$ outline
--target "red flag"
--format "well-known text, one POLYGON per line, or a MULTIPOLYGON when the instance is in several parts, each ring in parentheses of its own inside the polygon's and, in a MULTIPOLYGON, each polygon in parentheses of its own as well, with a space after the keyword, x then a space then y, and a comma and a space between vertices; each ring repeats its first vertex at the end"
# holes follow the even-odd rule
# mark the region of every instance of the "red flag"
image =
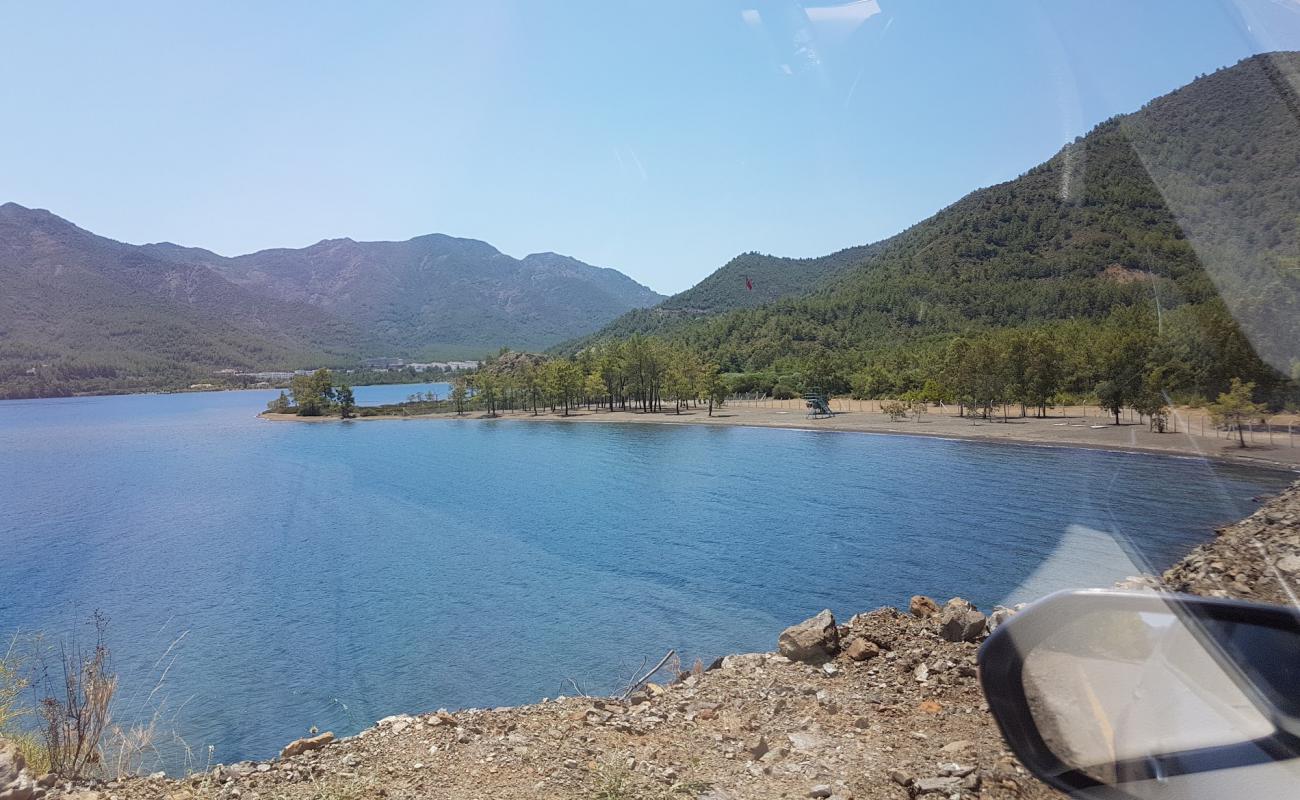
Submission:
POLYGON ((752 291, 753 287, 752 281, 747 277, 745 277, 745 281, 748 290, 752 291))

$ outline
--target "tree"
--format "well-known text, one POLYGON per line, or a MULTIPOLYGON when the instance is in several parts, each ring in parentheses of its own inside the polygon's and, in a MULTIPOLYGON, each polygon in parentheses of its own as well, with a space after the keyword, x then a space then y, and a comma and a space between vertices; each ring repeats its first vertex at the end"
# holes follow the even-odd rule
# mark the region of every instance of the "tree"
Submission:
POLYGON ((1044 417, 1054 395, 1059 391, 1062 375, 1061 363, 1062 357, 1060 350, 1053 338, 1044 331, 1035 331, 1028 338, 1026 343, 1024 369, 1019 385, 1021 402, 1037 409, 1039 417, 1044 417))
POLYGON ((487 408, 489 417, 497 417, 496 411, 501 387, 501 379, 496 373, 486 370, 481 370, 471 377, 475 400, 487 408))
POLYGON ((290 390, 300 416, 320 416, 330 408, 334 398, 331 373, 328 369, 322 368, 309 375, 295 375, 291 381, 290 390))
POLYGON ((718 365, 710 363, 705 366, 701 374, 704 392, 708 399, 708 416, 712 416, 715 407, 723 407, 729 394, 729 388, 726 381, 721 376, 718 365))
POLYGON ((1266 411, 1266 405, 1253 402, 1254 382, 1243 383, 1239 378, 1233 377, 1228 391, 1220 394, 1216 402, 1210 405, 1209 409, 1216 424, 1227 426, 1229 430, 1235 428, 1239 435, 1239 447, 1246 447, 1243 428, 1245 421, 1266 411))
POLYGON ((580 395, 583 387, 584 377, 578 365, 571 361, 559 359, 547 363, 543 369, 543 383, 554 405, 563 407, 563 415, 568 417, 573 400, 580 395))
POLYGON ((1169 411, 1162 383, 1163 379, 1162 372, 1158 369, 1150 371, 1144 379, 1141 387, 1132 402, 1133 408, 1140 414, 1148 417, 1149 430, 1164 433, 1166 428, 1169 411))
POLYGON ((356 406, 353 392, 350 386, 346 385, 341 385, 336 392, 336 397, 341 419, 348 419, 352 417, 356 406))
POLYGON ((1101 407, 1114 415, 1115 425, 1120 425, 1120 415, 1125 405, 1127 397, 1124 384, 1114 380, 1105 380, 1096 385, 1095 393, 1101 407))
POLYGON ((469 397, 468 382, 466 377, 462 376, 457 376, 452 383, 450 398, 455 409, 456 415, 464 415, 469 397))
POLYGON ((605 384, 599 372, 593 371, 585 376, 583 386, 583 394, 588 403, 593 399, 598 399, 603 396, 605 388, 605 384))
POLYGON ((282 414, 287 413, 291 410, 292 406, 291 402, 286 392, 282 390, 277 398, 269 402, 267 408, 268 412, 282 414))

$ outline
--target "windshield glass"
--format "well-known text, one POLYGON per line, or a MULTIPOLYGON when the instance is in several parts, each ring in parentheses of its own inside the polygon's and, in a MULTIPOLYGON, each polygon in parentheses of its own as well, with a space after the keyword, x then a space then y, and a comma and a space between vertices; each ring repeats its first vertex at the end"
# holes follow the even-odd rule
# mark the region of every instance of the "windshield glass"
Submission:
MULTIPOLYGON (((1300 5, 1292 0, 966 4, 850 0, 631 3, 160 4, 134 1, 97 7, 58 2, 0 7, 0 48, 12 68, 0 96, 0 624, 0 796, 231 797, 749 797, 1054 796, 1003 737, 979 683, 976 653, 1027 605, 1060 590, 1119 587, 1296 607, 1300 557, 1300 5)), ((1039 708, 1077 710, 1081 695, 1061 682, 1068 660, 1113 704, 1201 658, 1219 633, 1189 632, 1157 658, 1079 667, 1096 629, 1080 619, 1038 654, 1039 708)), ((1235 728, 1172 688, 1129 708, 1153 737, 1208 748, 1274 731, 1276 714, 1227 700, 1235 728)), ((1117 753, 1105 730, 1049 723, 1081 754, 1117 753)), ((1118 785, 1123 773, 1104 763, 1093 776, 1118 785)), ((1272 685, 1263 694, 1285 709, 1297 703, 1272 685)), ((1199 796, 1181 780, 1170 797, 1199 796)))

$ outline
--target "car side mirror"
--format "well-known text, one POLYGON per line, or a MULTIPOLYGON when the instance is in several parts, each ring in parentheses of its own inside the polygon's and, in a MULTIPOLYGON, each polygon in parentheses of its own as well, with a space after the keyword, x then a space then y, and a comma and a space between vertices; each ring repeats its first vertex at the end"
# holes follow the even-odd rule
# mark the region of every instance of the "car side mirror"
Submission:
POLYGON ((1030 771, 1051 786, 1079 796, 1123 798, 1291 797, 1300 781, 1300 697, 1300 620, 1295 609, 1183 595, 1078 590, 1050 595, 999 626, 979 652, 981 682, 991 712, 1013 752, 1030 771))

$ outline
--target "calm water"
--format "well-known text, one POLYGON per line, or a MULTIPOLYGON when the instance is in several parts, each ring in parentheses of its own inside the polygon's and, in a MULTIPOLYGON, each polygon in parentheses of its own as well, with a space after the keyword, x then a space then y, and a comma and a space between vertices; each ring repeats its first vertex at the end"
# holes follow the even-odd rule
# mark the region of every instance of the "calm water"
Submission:
MULTIPOLYGON (((929 439, 777 430, 439 420, 316 424, 270 423, 254 418, 274 391, 2 402, 0 415, 0 635, 21 628, 87 636, 83 621, 96 607, 106 611, 124 698, 119 718, 157 710, 204 762, 211 744, 218 762, 269 756, 313 725, 345 735, 395 712, 523 703, 581 688, 606 691, 624 675, 675 646, 690 659, 772 648, 780 628, 827 606, 843 616, 924 593, 943 599, 959 592, 984 608, 1068 586, 1104 585, 1139 568, 1163 568, 1217 524, 1248 513, 1253 495, 1282 488, 1289 476, 1193 461, 1080 450, 1011 447, 929 439)), ((388 402, 440 386, 359 388, 361 403, 388 402)))

